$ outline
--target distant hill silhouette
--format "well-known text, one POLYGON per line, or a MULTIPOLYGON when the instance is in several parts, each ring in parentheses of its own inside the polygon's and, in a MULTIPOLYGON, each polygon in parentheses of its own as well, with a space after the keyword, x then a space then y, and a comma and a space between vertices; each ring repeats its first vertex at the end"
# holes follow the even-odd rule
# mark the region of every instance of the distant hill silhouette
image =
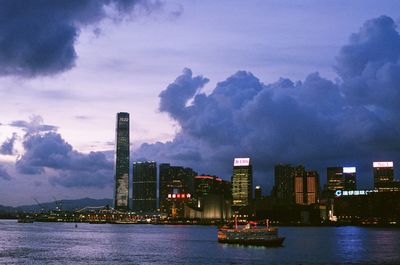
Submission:
POLYGON ((81 198, 83 199, 63 200, 59 200, 51 202, 40 203, 40 207, 38 204, 26 205, 16 207, 12 207, 0 205, 0 212, 8 213, 11 212, 37 212, 55 210, 59 207, 63 210, 73 211, 74 210, 80 209, 87 206, 91 206, 95 207, 100 206, 105 206, 107 205, 112 206, 114 200, 110 199, 103 199, 81 198))

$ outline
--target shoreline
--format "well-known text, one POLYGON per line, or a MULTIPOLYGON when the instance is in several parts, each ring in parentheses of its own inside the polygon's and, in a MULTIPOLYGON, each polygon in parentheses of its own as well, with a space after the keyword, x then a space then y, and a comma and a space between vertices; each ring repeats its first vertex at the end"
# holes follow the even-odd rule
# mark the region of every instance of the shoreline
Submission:
MULTIPOLYGON (((98 221, 92 222, 88 221, 68 220, 34 220, 26 222, 19 222, 19 218, 0 218, 0 220, 8 220, 23 224, 26 223, 77 223, 84 223, 96 225, 104 224, 125 225, 156 225, 185 226, 214 226, 219 227, 223 223, 209 222, 171 222, 129 222, 107 221, 98 221)), ((350 223, 348 224, 273 224, 272 227, 323 227, 346 227, 351 226, 355 227, 378 228, 393 228, 400 229, 400 224, 362 224, 350 223)))

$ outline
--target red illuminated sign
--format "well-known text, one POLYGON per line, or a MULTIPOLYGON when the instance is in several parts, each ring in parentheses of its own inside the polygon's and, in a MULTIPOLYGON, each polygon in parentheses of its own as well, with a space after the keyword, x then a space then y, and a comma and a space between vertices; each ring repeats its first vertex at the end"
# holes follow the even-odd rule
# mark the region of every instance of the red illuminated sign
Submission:
POLYGON ((187 193, 188 194, 181 193, 183 194, 169 194, 168 193, 167 198, 172 199, 170 198, 175 199, 184 199, 189 198, 187 199, 191 198, 191 194, 187 193))

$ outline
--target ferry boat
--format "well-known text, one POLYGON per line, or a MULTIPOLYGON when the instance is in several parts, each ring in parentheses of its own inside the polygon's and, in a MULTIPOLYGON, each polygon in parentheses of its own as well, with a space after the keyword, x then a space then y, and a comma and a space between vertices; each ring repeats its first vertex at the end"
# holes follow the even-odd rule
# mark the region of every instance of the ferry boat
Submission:
POLYGON ((34 221, 34 219, 30 218, 20 218, 16 221, 19 223, 33 223, 34 221))
POLYGON ((236 223, 235 228, 224 228, 219 229, 218 234, 218 242, 223 243, 233 244, 248 245, 260 246, 273 247, 277 247, 282 246, 285 237, 278 237, 278 228, 270 228, 268 225, 268 221, 266 227, 257 228, 254 223, 250 222, 243 228, 238 228, 236 223))

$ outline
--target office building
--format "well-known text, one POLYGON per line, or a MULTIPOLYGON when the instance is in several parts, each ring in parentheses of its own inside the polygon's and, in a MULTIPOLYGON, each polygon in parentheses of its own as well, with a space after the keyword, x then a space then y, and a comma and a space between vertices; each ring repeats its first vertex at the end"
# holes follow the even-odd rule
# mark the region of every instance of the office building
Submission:
POLYGON ((298 204, 307 205, 314 204, 318 202, 319 187, 319 174, 315 171, 310 171, 304 172, 295 175, 295 188, 294 186, 295 194, 295 203, 298 204))
POLYGON ((355 190, 356 188, 356 167, 328 167, 327 170, 327 188, 328 190, 333 192, 337 190, 355 190))
POLYGON ((159 185, 160 199, 159 197, 160 207, 160 211, 170 217, 175 218, 183 217, 184 213, 184 204, 190 202, 194 192, 193 185, 193 180, 197 173, 192 169, 179 166, 173 166, 164 163, 159 165, 159 174, 160 180, 159 185))
POLYGON ((397 187, 398 186, 394 178, 393 161, 388 161, 386 162, 373 162, 374 180, 374 188, 379 190, 380 191, 390 191, 397 187))
POLYGON ((262 190, 261 186, 256 185, 258 186, 255 187, 254 194, 255 200, 259 200, 262 199, 262 190))
POLYGON ((200 176, 195 176, 194 179, 194 196, 197 198, 203 197, 208 195, 209 194, 224 194, 224 184, 222 179, 215 176, 206 175, 202 175, 200 176))
POLYGON ((299 166, 283 165, 275 165, 275 177, 274 196, 279 204, 293 204, 296 202, 295 197, 295 177, 299 177, 303 178, 305 171, 304 166, 299 166))
POLYGON ((232 206, 236 209, 243 207, 249 206, 253 198, 252 193, 253 189, 252 187, 253 183, 252 172, 252 167, 251 163, 250 158, 235 158, 234 160, 232 182, 232 206))
POLYGON ((115 180, 114 203, 114 207, 116 210, 127 211, 129 206, 128 202, 129 198, 129 168, 130 152, 129 129, 129 113, 121 112, 117 113, 116 128, 115 165, 115 180))
POLYGON ((342 168, 343 172, 344 186, 344 190, 356 190, 356 167, 344 167, 342 168))
POLYGON ((136 212, 149 213, 157 211, 157 167, 156 162, 150 161, 144 162, 133 162, 133 171, 132 210, 136 212))
POLYGON ((229 182, 223 180, 215 176, 203 175, 194 177, 194 199, 191 204, 185 204, 185 218, 208 219, 225 219, 231 217, 231 190, 229 182))
POLYGON ((337 190, 343 190, 344 188, 343 168, 344 167, 328 167, 327 170, 327 188, 328 190, 333 192, 337 190))

